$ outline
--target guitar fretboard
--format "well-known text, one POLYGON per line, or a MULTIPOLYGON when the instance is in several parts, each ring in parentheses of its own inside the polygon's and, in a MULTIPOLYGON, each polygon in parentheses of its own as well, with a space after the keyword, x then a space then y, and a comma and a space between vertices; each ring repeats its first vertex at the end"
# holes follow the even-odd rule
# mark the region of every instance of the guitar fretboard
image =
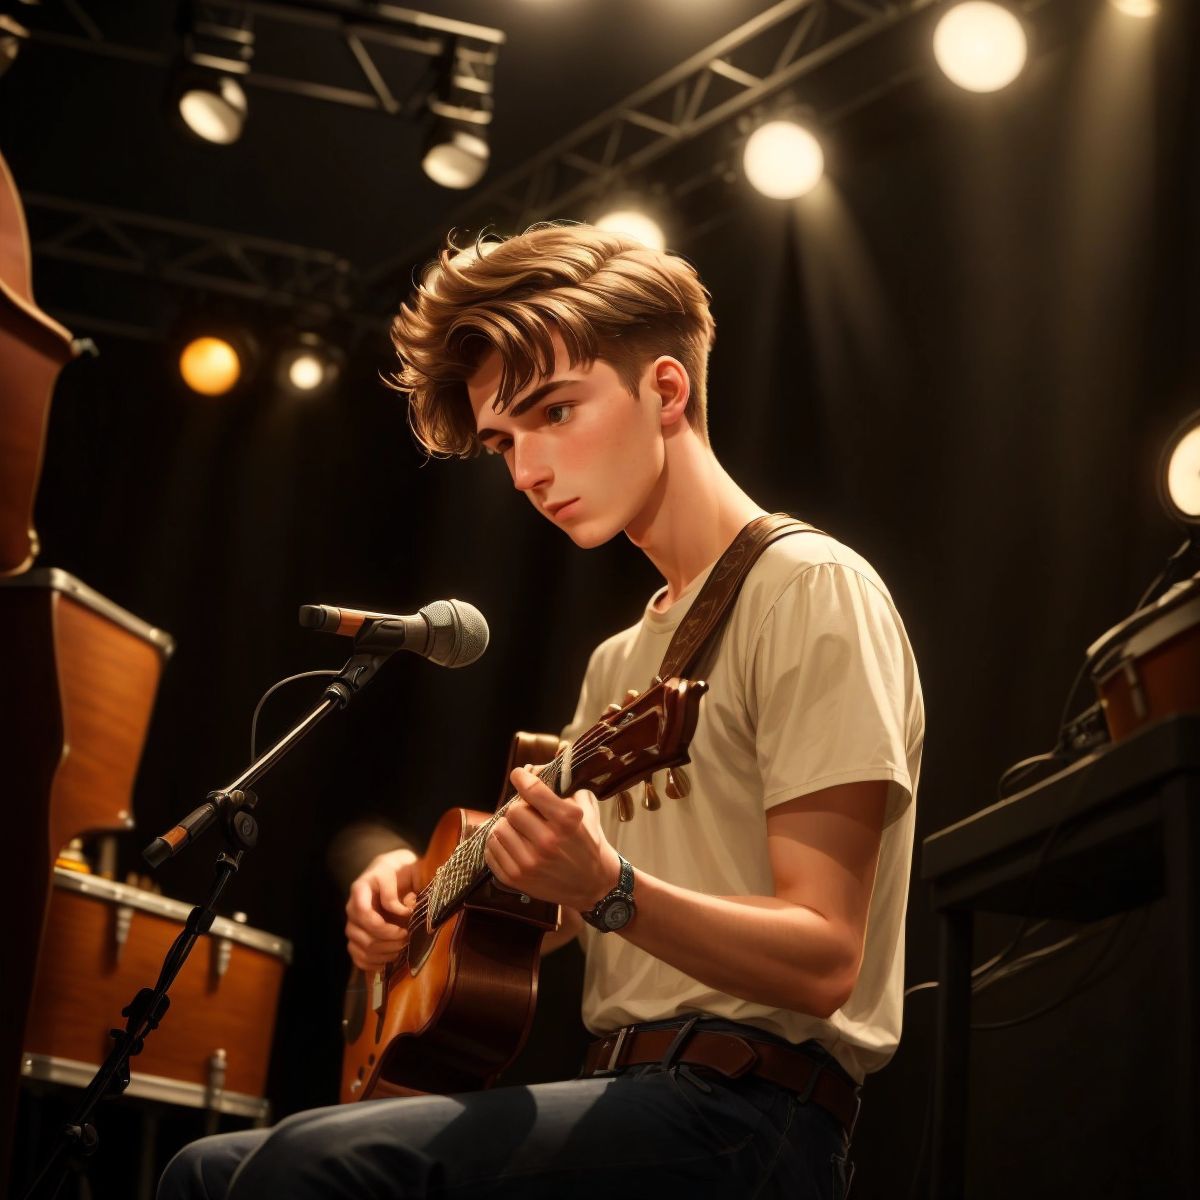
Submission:
MULTIPOLYGON (((430 886, 429 917, 430 923, 435 926, 462 901, 473 888, 490 872, 484 861, 484 853, 488 837, 497 821, 504 815, 518 797, 514 794, 486 821, 465 838, 437 872, 430 886)), ((539 778, 558 794, 562 761, 558 757, 537 772, 539 778)))

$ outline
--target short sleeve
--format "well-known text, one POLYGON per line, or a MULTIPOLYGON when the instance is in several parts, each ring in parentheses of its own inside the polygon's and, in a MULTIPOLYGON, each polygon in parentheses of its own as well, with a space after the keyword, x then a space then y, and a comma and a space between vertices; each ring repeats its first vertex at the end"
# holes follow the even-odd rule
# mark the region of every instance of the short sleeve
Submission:
POLYGON ((824 563, 806 567, 791 580, 764 617, 751 649, 747 697, 756 728, 756 745, 765 808, 835 784, 876 779, 892 782, 884 822, 895 820, 910 802, 914 789, 909 767, 910 715, 919 709, 915 663, 901 621, 886 593, 863 573, 842 564, 824 563))

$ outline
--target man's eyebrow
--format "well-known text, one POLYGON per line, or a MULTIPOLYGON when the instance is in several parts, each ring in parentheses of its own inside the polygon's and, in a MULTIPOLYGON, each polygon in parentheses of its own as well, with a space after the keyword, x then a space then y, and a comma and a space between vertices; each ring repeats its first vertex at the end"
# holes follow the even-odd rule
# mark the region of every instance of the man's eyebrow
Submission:
MULTIPOLYGON (((583 381, 573 377, 547 381, 536 388, 511 409, 511 414, 514 418, 520 416, 549 395, 559 389, 583 381)), ((502 432, 491 428, 485 428, 477 431, 476 436, 479 441, 483 442, 492 437, 501 436, 502 432)))

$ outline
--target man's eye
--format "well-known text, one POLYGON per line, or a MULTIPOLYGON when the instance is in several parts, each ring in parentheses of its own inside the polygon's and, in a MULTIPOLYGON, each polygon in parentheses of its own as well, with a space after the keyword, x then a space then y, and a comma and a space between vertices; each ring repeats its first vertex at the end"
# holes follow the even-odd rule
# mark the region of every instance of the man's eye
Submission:
POLYGON ((485 455, 499 457, 506 453, 511 443, 506 439, 502 441, 488 443, 483 446, 485 455))
POLYGON ((560 404, 548 406, 545 410, 545 414, 547 422, 552 425, 560 425, 569 421, 571 409, 570 405, 560 404))

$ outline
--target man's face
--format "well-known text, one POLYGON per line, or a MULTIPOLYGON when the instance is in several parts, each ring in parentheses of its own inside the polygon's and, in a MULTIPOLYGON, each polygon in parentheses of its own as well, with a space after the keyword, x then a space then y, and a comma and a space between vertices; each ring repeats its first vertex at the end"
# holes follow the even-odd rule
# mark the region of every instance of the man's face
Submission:
POLYGON ((466 383, 480 440, 489 452, 502 455, 515 485, 543 515, 565 530, 578 545, 586 548, 601 545, 623 530, 635 531, 640 522, 651 517, 665 460, 657 397, 652 388, 643 386, 641 397, 631 395, 611 365, 601 360, 571 368, 561 336, 554 333, 555 361, 553 372, 522 389, 504 412, 496 413, 492 406, 500 385, 501 365, 498 353, 490 351, 466 383))

